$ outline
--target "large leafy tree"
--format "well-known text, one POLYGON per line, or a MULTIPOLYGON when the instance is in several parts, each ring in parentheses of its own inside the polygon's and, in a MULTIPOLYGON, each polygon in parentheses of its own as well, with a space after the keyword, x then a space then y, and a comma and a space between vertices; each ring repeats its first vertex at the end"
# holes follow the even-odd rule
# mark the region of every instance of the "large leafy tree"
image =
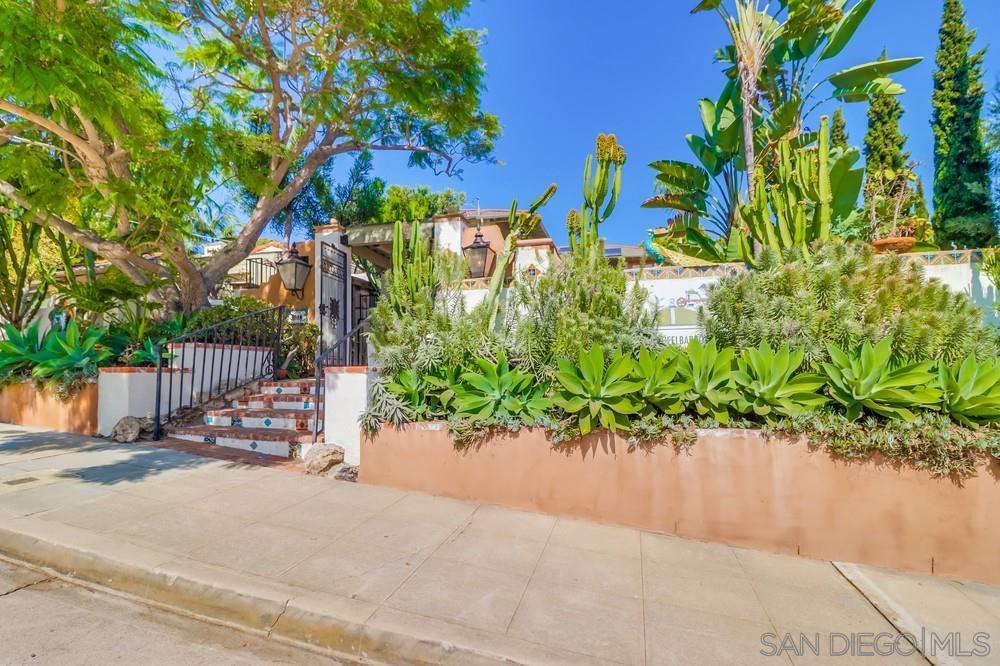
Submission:
POLYGON ((386 222, 424 220, 440 213, 457 212, 466 201, 466 194, 448 188, 439 192, 433 192, 426 186, 409 187, 396 185, 392 185, 387 189, 381 212, 382 220, 386 222))
POLYGON ((996 238, 996 226, 990 192, 990 163, 984 144, 981 123, 985 92, 981 79, 985 50, 972 52, 976 32, 967 28, 962 0, 945 0, 939 39, 936 70, 934 74, 933 111, 932 125, 935 139, 934 221, 936 237, 941 244, 978 247, 994 242, 996 238))
POLYGON ((479 110, 484 69, 478 51, 479 33, 456 26, 469 0, 417 0, 397 3, 374 0, 316 0, 308 2, 201 0, 80 2, 0 0, 0 177, 0 193, 26 212, 31 221, 55 230, 111 262, 137 284, 155 284, 154 297, 189 311, 203 305, 211 288, 250 251, 265 228, 307 186, 317 171, 336 155, 372 150, 406 151, 411 164, 454 175, 465 161, 489 160, 498 128, 495 118, 479 110), (238 183, 256 197, 244 227, 210 259, 196 262, 188 248, 213 230, 205 210, 214 190, 238 183), (163 73, 146 52, 155 47, 168 58, 178 44, 186 45, 163 73), (254 122, 267 127, 266 134, 249 131, 254 122))
MULTIPOLYGON (((655 161, 657 194, 643 206, 673 210, 676 216, 667 235, 675 249, 712 261, 749 259, 750 245, 740 208, 776 189, 789 190, 789 183, 777 182, 785 174, 797 178, 808 169, 788 168, 782 150, 789 152, 791 163, 804 165, 819 158, 818 133, 809 129, 808 122, 827 101, 864 102, 876 94, 898 95, 904 90, 891 76, 920 62, 919 58, 890 59, 859 64, 818 80, 813 75, 819 65, 842 54, 873 6, 875 0, 858 0, 848 10, 843 0, 779 0, 775 6, 762 6, 759 0, 702 0, 693 11, 717 11, 724 21, 733 40, 716 55, 726 68, 727 84, 718 100, 701 99, 699 106, 704 133, 688 135, 688 143, 697 160, 696 164, 673 160, 655 161)), ((836 200, 835 208, 850 216, 855 207, 841 203, 860 191, 860 174, 852 167, 861 157, 855 149, 836 146, 826 152, 831 183, 805 185, 807 190, 824 191, 825 206, 836 200), (839 183, 843 189, 829 193, 839 183)), ((834 226, 846 220, 830 219, 834 226)))

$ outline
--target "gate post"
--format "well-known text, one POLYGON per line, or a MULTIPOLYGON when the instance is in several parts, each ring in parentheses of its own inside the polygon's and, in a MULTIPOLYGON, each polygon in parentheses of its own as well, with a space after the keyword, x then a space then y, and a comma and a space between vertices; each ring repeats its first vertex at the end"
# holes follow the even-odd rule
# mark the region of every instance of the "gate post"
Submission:
POLYGON ((326 348, 346 333, 351 327, 352 299, 352 279, 353 265, 351 249, 348 244, 344 227, 334 219, 328 225, 314 227, 314 237, 315 323, 321 328, 321 344, 326 348), (335 327, 330 325, 333 321, 337 321, 335 327), (331 311, 335 303, 336 313, 331 311))

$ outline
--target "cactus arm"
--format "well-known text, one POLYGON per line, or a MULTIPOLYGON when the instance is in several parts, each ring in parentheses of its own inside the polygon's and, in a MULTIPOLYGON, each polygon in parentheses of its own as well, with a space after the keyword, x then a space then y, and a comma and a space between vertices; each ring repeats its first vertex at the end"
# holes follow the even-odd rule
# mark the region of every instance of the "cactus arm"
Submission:
POLYGON ((815 230, 817 238, 824 241, 829 239, 831 235, 832 219, 832 207, 833 199, 830 175, 830 139, 829 120, 828 116, 822 116, 819 139, 818 174, 818 197, 817 226, 815 230))

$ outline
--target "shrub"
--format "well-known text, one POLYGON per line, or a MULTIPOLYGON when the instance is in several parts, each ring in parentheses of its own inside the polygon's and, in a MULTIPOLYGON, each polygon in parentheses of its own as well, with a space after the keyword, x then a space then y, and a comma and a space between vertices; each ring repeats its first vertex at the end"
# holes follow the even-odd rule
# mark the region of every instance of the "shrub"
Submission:
POLYGON ((1000 363, 994 358, 980 362, 972 354, 961 363, 957 363, 950 366, 942 361, 938 363, 939 385, 942 390, 942 411, 951 416, 954 420, 971 427, 1000 420, 1000 363))
POLYGON ((983 313, 963 295, 952 293, 938 281, 925 279, 919 266, 906 266, 899 255, 876 255, 868 245, 831 243, 821 247, 810 257, 723 279, 711 289, 703 319, 707 335, 722 345, 744 350, 765 341, 775 348, 784 344, 803 349, 806 366, 815 371, 828 359, 828 344, 845 350, 891 338, 893 354, 905 360, 916 361, 944 359, 950 363, 974 353, 981 358, 994 357, 998 350, 998 332, 984 324, 983 313))
MULTIPOLYGON (((248 296, 226 297, 221 304, 200 310, 190 317, 184 328, 184 332, 191 332, 226 322, 235 318, 263 311, 274 307, 271 303, 248 296)), ((221 343, 244 344, 252 344, 256 341, 268 340, 276 333, 275 318, 248 318, 232 325, 220 327, 210 334, 213 340, 221 343)))

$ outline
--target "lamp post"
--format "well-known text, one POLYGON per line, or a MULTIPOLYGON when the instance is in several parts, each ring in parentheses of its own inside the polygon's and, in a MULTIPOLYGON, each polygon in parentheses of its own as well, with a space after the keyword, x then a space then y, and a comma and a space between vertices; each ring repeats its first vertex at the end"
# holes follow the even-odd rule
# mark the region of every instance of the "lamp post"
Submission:
POLYGON ((463 254, 470 270, 470 276, 473 278, 481 278, 486 277, 496 253, 491 247, 489 242, 484 239, 481 231, 481 227, 477 223, 477 230, 474 238, 471 244, 463 247, 463 254))
POLYGON ((305 286, 311 267, 307 260, 299 256, 294 242, 284 257, 275 263, 276 268, 286 290, 300 298, 304 297, 305 286))

